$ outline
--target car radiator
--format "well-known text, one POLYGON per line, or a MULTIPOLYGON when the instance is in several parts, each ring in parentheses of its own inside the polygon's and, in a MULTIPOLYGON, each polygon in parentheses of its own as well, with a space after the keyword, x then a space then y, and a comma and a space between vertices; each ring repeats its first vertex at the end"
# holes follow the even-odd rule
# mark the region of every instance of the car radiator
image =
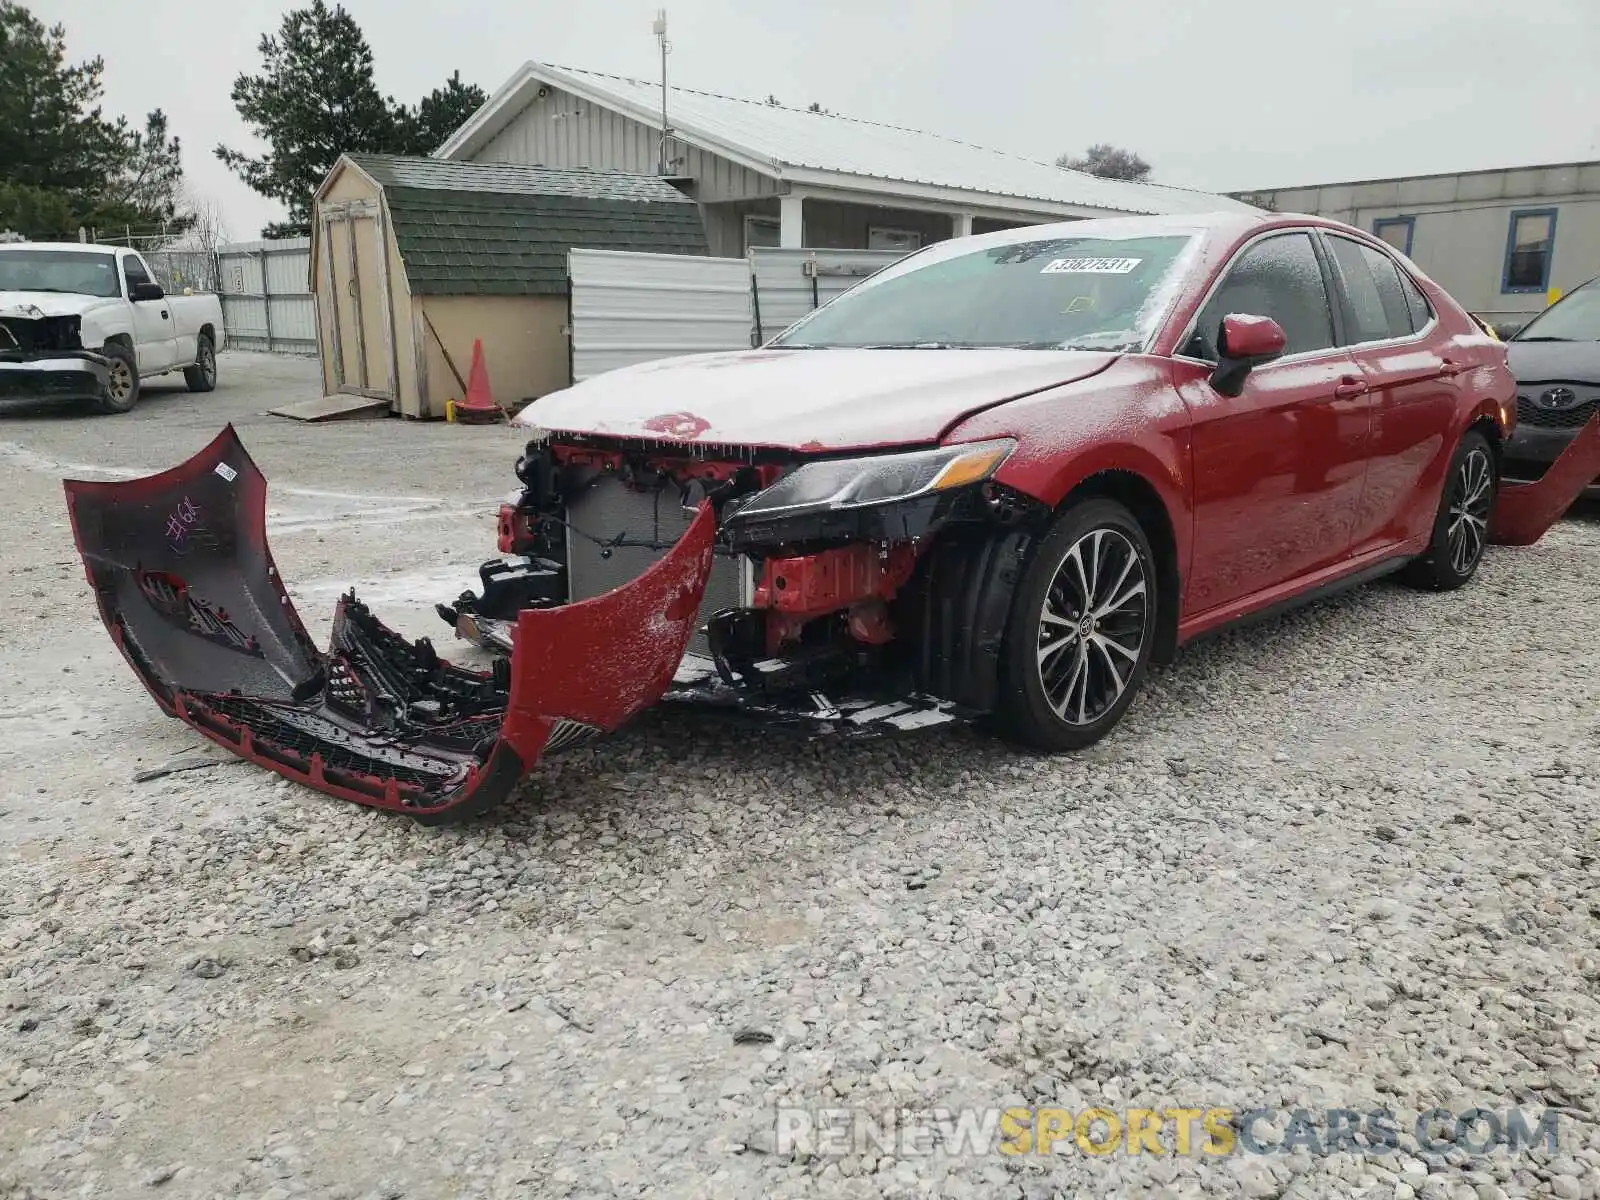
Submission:
MULTIPOLYGON (((614 476, 600 476, 567 502, 567 557, 569 597, 575 601, 601 595, 638 577, 679 540, 693 519, 695 510, 683 508, 677 487, 670 483, 657 490, 635 490, 614 476)), ((689 644, 689 652, 705 655, 710 652, 703 625, 717 611, 749 604, 748 559, 717 551, 699 612, 699 624, 689 644)))

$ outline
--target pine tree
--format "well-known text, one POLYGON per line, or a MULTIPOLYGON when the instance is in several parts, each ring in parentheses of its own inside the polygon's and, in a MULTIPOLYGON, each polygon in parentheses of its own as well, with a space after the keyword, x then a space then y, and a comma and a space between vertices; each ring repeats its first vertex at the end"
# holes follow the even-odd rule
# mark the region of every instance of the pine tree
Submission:
POLYGON ((0 0, 0 225, 39 238, 72 236, 79 224, 167 225, 174 232, 181 228, 182 171, 179 139, 169 137, 164 113, 150 113, 143 131, 132 129, 124 118, 108 119, 101 108, 103 61, 97 58, 73 65, 67 61, 64 26, 47 27, 14 0, 0 0))
POLYGON ((255 133, 272 148, 266 156, 256 157, 218 145, 215 154, 256 192, 282 202, 289 209, 291 226, 308 221, 313 192, 343 152, 392 152, 397 146, 395 112, 373 81, 373 54, 358 26, 341 5, 330 10, 324 0, 314 0, 309 7, 287 13, 277 36, 262 35, 259 45, 265 68, 261 75, 239 75, 230 93, 236 107, 255 133))
POLYGON ((308 232, 313 193, 343 153, 429 154, 441 144, 488 98, 481 88, 461 82, 459 70, 412 108, 381 95, 374 80, 372 51, 356 22, 341 5, 314 0, 308 7, 288 12, 276 34, 261 37, 262 73, 237 77, 231 93, 235 106, 255 134, 271 148, 259 158, 219 145, 214 152, 255 191, 285 204, 291 219, 263 230, 265 236, 308 232))
POLYGON ((1151 166, 1136 153, 1105 143, 1099 143, 1089 147, 1082 158, 1065 155, 1058 157, 1055 165, 1062 168, 1074 170, 1106 178, 1135 182, 1147 182, 1151 174, 1151 166))
POLYGON ((400 130, 398 153, 428 156, 439 147, 487 101, 487 94, 479 86, 463 84, 458 69, 444 85, 423 98, 415 108, 403 108, 396 114, 400 130))

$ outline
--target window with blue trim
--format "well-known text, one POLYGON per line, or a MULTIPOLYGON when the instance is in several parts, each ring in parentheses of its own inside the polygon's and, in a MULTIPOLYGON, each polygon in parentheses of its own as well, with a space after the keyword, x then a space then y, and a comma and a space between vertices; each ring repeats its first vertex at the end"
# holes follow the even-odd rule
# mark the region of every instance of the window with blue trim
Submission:
POLYGON ((1512 211, 1510 217, 1502 289, 1503 293, 1543 292, 1548 289, 1552 263, 1557 210, 1553 208, 1512 211))
POLYGON ((1407 216, 1375 220, 1373 227, 1373 234, 1403 254, 1410 256, 1414 230, 1415 218, 1407 216))

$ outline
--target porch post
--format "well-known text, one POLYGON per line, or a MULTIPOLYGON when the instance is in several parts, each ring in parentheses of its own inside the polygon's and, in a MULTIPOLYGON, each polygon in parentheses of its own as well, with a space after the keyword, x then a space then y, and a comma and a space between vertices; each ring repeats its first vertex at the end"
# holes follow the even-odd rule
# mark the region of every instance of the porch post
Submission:
POLYGON ((970 236, 972 232, 973 218, 971 213, 955 213, 952 219, 952 237, 959 238, 970 236))
POLYGON ((801 248, 804 244, 803 209, 803 195, 796 193, 780 195, 780 248, 801 248))

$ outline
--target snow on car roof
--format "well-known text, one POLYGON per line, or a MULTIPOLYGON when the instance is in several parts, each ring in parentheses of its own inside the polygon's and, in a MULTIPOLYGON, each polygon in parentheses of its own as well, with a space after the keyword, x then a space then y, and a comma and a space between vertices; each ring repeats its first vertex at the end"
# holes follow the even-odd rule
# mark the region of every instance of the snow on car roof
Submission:
POLYGON ((105 254, 128 248, 91 243, 64 242, 20 242, 0 244, 0 252, 20 251, 44 251, 105 254))

